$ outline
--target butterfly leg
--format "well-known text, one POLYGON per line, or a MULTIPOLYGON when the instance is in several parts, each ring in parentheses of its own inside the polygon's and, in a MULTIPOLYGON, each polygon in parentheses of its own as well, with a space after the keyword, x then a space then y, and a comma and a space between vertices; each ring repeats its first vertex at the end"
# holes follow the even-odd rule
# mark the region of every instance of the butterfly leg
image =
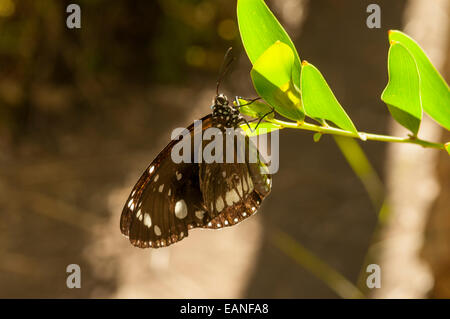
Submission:
POLYGON ((253 122, 255 120, 248 121, 244 118, 242 116, 242 119, 246 124, 251 132, 253 133, 255 130, 252 129, 249 123, 249 122, 253 122))
MULTIPOLYGON (((271 111, 265 114, 259 119, 257 124, 254 130, 252 130, 249 124, 249 122, 253 122, 257 120, 256 119, 249 121, 247 121, 244 117, 243 120, 246 124, 252 133, 255 131, 263 119, 267 116, 275 112, 274 108, 272 107, 271 106, 272 110, 271 111)), ((259 97, 252 99, 248 99, 249 102, 245 104, 240 105, 239 99, 243 99, 248 100, 245 98, 238 96, 235 97, 235 102, 238 107, 249 105, 256 101, 263 98, 259 97)))
POLYGON ((255 119, 248 121, 244 118, 241 119, 246 123, 246 124, 252 133, 256 131, 257 128, 263 119, 268 115, 274 112, 274 109, 271 109, 273 110, 269 112, 262 116, 261 118, 257 119, 255 119), (256 121, 257 120, 258 120, 258 122, 254 129, 251 128, 249 123, 256 121))
MULTIPOLYGON (((247 104, 240 105, 239 98, 243 99, 242 97, 236 96, 235 99, 236 107, 237 105, 238 109, 242 106, 247 105, 252 103, 258 99, 260 99, 260 97, 257 98, 253 100, 249 100, 252 101, 247 104)), ((251 127, 249 123, 246 119, 242 117, 242 119, 246 124, 251 132, 253 133, 254 131, 251 127)), ((255 121, 253 120, 249 121, 251 122, 255 121)))
POLYGON ((269 112, 263 115, 259 120, 255 128, 255 131, 259 125, 264 118, 269 115, 275 112, 274 108, 272 106, 272 110, 269 112))
POLYGON ((235 102, 239 109, 242 106, 250 105, 251 104, 258 100, 262 99, 261 97, 257 97, 252 99, 246 98, 244 98, 240 96, 236 96, 235 98, 235 102), (239 99, 242 99, 247 101, 249 102, 241 105, 239 101, 239 99))

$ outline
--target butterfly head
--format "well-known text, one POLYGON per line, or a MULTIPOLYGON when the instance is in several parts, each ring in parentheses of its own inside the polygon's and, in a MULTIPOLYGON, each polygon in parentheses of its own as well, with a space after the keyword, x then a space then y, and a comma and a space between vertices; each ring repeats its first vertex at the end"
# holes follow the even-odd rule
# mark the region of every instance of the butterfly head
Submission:
POLYGON ((221 93, 222 94, 218 94, 214 99, 213 104, 214 107, 219 106, 227 106, 229 104, 228 99, 225 95, 221 93))
POLYGON ((223 94, 218 94, 214 99, 212 107, 213 111, 213 118, 217 124, 218 127, 237 127, 240 122, 241 122, 242 118, 241 118, 239 110, 232 105, 229 104, 227 97, 223 94))

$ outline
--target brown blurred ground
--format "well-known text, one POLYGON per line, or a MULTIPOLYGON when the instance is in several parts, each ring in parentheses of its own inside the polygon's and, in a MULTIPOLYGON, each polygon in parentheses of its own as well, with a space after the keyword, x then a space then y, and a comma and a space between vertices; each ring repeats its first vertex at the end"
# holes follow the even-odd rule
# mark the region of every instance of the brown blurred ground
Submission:
MULTIPOLYGON (((141 171, 166 144, 173 128, 186 125, 208 112, 218 68, 226 48, 232 44, 239 59, 222 88, 229 95, 253 96, 249 74, 250 66, 240 43, 238 34, 227 19, 235 20, 235 3, 231 1, 105 1, 79 1, 82 11, 82 30, 68 30, 65 26, 65 7, 70 1, 16 2, 13 15, 0 18, 0 222, 0 297, 276 297, 337 297, 334 292, 279 251, 267 240, 273 227, 281 228, 352 281, 356 280, 376 222, 376 214, 365 191, 330 137, 314 143, 310 134, 285 130, 280 135, 280 171, 274 178, 274 189, 258 215, 244 224, 219 232, 193 231, 186 240, 164 251, 153 252, 132 248, 120 234, 118 222, 123 203, 141 171), (70 290, 65 285, 67 264, 78 263, 82 270, 82 288, 70 290)), ((301 57, 318 66, 358 128, 372 132, 385 133, 389 114, 379 98, 386 81, 387 29, 402 28, 403 1, 378 1, 382 8, 382 29, 370 30, 365 25, 367 1, 289 1, 306 10, 299 25, 292 20, 280 4, 269 3, 293 36, 301 57)), ((383 175, 385 144, 366 143, 363 148, 379 173, 383 175)))

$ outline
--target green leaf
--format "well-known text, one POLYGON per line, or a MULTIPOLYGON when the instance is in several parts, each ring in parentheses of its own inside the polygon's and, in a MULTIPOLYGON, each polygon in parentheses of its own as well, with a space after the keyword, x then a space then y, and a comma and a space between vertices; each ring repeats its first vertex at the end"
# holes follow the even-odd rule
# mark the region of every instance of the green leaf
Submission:
POLYGON ((239 29, 244 47, 251 62, 254 64, 265 51, 277 41, 284 43, 289 46, 294 54, 293 80, 298 89, 300 85, 300 68, 301 62, 297 51, 289 36, 273 14, 262 0, 238 0, 237 7, 237 13, 239 29))
POLYGON ((308 116, 322 122, 325 120, 329 120, 342 129, 356 133, 358 133, 353 123, 339 103, 319 70, 311 64, 306 61, 303 61, 301 75, 301 88, 303 109, 308 116))
POLYGON ((448 130, 450 130, 450 91, 448 85, 432 64, 424 52, 414 40, 405 34, 399 31, 391 30, 389 33, 389 40, 399 42, 407 48, 414 58, 419 72, 420 78, 421 98, 423 110, 433 119, 448 130))
POLYGON ((292 81, 292 77, 295 58, 291 48, 287 45, 279 41, 277 41, 262 54, 254 64, 251 75, 255 89, 259 95, 268 103, 275 108, 278 113, 292 120, 301 121, 304 119, 304 113, 301 108, 300 95, 299 91, 292 81))
POLYGON ((263 122, 259 124, 257 128, 256 127, 257 123, 249 123, 251 130, 250 129, 247 125, 246 123, 240 125, 240 126, 248 136, 254 136, 262 134, 266 134, 270 132, 282 129, 282 127, 276 124, 271 123, 267 122, 263 122))
POLYGON ((317 133, 314 134, 313 137, 314 142, 319 142, 322 136, 322 134, 317 132, 317 133))
POLYGON ((274 115, 270 106, 260 101, 255 101, 251 102, 243 99, 239 99, 239 102, 241 106, 239 108, 240 113, 254 118, 260 118, 264 116, 269 119, 274 117, 274 115))
POLYGON ((450 142, 447 142, 444 146, 449 155, 450 155, 450 142))
POLYGON ((406 47, 398 42, 393 41, 389 50, 388 57, 388 67, 389 81, 382 94, 381 98, 387 105, 390 112, 396 121, 411 131, 415 135, 417 135, 422 117, 422 110, 420 94, 420 79, 415 60, 406 47))

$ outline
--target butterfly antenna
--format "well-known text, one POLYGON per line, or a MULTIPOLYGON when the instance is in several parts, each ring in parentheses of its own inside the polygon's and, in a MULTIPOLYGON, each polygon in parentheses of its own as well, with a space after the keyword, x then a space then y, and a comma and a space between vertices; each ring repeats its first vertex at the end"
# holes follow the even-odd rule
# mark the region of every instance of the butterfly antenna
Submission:
POLYGON ((216 84, 216 95, 219 95, 219 87, 225 75, 229 69, 231 65, 234 60, 234 58, 232 54, 232 47, 231 47, 226 51, 223 62, 220 69, 218 78, 216 84))

